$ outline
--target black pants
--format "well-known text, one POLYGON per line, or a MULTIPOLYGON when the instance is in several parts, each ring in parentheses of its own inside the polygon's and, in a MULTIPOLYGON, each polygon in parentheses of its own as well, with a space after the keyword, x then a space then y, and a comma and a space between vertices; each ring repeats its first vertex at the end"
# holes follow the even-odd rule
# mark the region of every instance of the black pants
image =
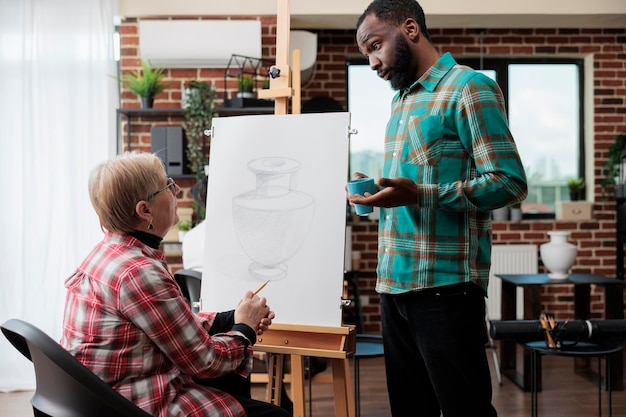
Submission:
POLYGON ((397 295, 381 294, 382 323, 387 381, 391 409, 393 417, 439 417, 441 412, 444 417, 465 417, 471 415, 483 417, 493 417, 498 416, 491 403, 492 389, 490 372, 485 350, 487 338, 485 319, 485 303, 483 290, 474 284, 460 284, 397 295))
POLYGON ((210 379, 194 379, 199 384, 213 387, 230 394, 239 402, 245 411, 248 417, 292 417, 291 413, 282 408, 264 401, 255 400, 251 398, 251 389, 250 378, 244 378, 235 374, 231 374, 222 377, 210 379))

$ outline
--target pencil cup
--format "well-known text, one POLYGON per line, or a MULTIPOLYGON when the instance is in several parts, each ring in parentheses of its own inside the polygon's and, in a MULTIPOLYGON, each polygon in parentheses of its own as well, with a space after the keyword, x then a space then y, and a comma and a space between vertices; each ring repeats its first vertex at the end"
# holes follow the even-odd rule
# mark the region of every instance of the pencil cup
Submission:
MULTIPOLYGON (((351 194, 356 194, 363 195, 366 193, 375 194, 375 186, 373 178, 362 178, 354 180, 347 182, 348 192, 351 194)), ((364 205, 354 204, 355 210, 357 215, 365 216, 373 212, 373 207, 364 205)))

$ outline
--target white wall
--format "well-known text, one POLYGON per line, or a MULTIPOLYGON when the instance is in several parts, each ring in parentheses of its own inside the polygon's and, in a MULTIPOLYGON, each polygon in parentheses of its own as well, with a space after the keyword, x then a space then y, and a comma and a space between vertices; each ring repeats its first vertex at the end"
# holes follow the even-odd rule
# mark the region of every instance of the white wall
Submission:
MULTIPOLYGON (((436 0, 421 0, 430 27, 606 27, 623 27, 626 20, 626 0, 596 0, 592 2, 585 0, 527 0, 523 2, 517 2, 497 0, 479 0, 471 2, 464 0, 450 0, 443 2, 436 0)), ((125 17, 160 16, 200 16, 275 15, 279 1, 289 1, 291 12, 291 28, 320 28, 353 29, 357 18, 368 5, 371 0, 315 0, 232 0, 220 2, 215 0, 188 0, 181 2, 174 2, 170 0, 120 0, 120 14, 125 17)))

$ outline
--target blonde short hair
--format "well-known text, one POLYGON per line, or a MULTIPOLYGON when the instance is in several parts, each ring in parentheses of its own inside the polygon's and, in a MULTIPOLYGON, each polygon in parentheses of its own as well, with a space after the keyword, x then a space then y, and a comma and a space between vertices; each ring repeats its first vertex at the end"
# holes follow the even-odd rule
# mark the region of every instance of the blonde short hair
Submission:
POLYGON ((135 208, 137 203, 142 200, 149 200, 154 192, 159 189, 165 170, 162 162, 155 154, 139 152, 127 152, 107 161, 101 163, 92 170, 89 180, 89 191, 91 202, 99 218, 101 227, 110 231, 125 234, 135 230, 140 220, 135 208))

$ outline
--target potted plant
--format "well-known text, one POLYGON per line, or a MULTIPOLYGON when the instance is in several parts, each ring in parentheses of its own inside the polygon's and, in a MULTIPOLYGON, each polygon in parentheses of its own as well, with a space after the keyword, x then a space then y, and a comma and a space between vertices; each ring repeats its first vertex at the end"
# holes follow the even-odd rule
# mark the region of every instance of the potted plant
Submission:
POLYGON ((187 220, 182 220, 177 223, 178 234, 179 236, 179 241, 183 240, 184 236, 192 227, 192 222, 187 220))
POLYGON ((150 108, 153 106, 154 98, 156 95, 164 91, 170 84, 163 81, 165 76, 163 73, 163 68, 159 67, 153 69, 147 61, 142 60, 142 71, 136 70, 123 75, 121 81, 124 87, 141 97, 142 107, 145 108, 150 108))
POLYGON ((192 80, 186 83, 186 86, 189 90, 184 109, 184 113, 185 119, 182 124, 186 134, 187 139, 186 148, 186 154, 190 169, 199 180, 205 175, 205 167, 208 163, 208 158, 210 145, 210 141, 205 138, 204 131, 210 129, 212 124, 212 118, 216 115, 215 108, 215 102, 218 96, 212 85, 205 81, 192 80))
POLYGON ((602 183, 603 191, 602 195, 606 197, 606 192, 612 185, 614 188, 615 197, 623 198, 626 179, 626 134, 618 134, 615 138, 614 143, 609 147, 608 154, 608 159, 604 165, 604 174, 605 176, 602 183))
POLYGON ((255 98, 254 93, 254 84, 255 82, 254 77, 242 74, 237 77, 238 91, 237 97, 246 98, 255 98))
POLYGON ((570 198, 571 201, 578 201, 584 199, 584 195, 585 183, 583 178, 572 178, 567 181, 567 185, 569 190, 570 198))

